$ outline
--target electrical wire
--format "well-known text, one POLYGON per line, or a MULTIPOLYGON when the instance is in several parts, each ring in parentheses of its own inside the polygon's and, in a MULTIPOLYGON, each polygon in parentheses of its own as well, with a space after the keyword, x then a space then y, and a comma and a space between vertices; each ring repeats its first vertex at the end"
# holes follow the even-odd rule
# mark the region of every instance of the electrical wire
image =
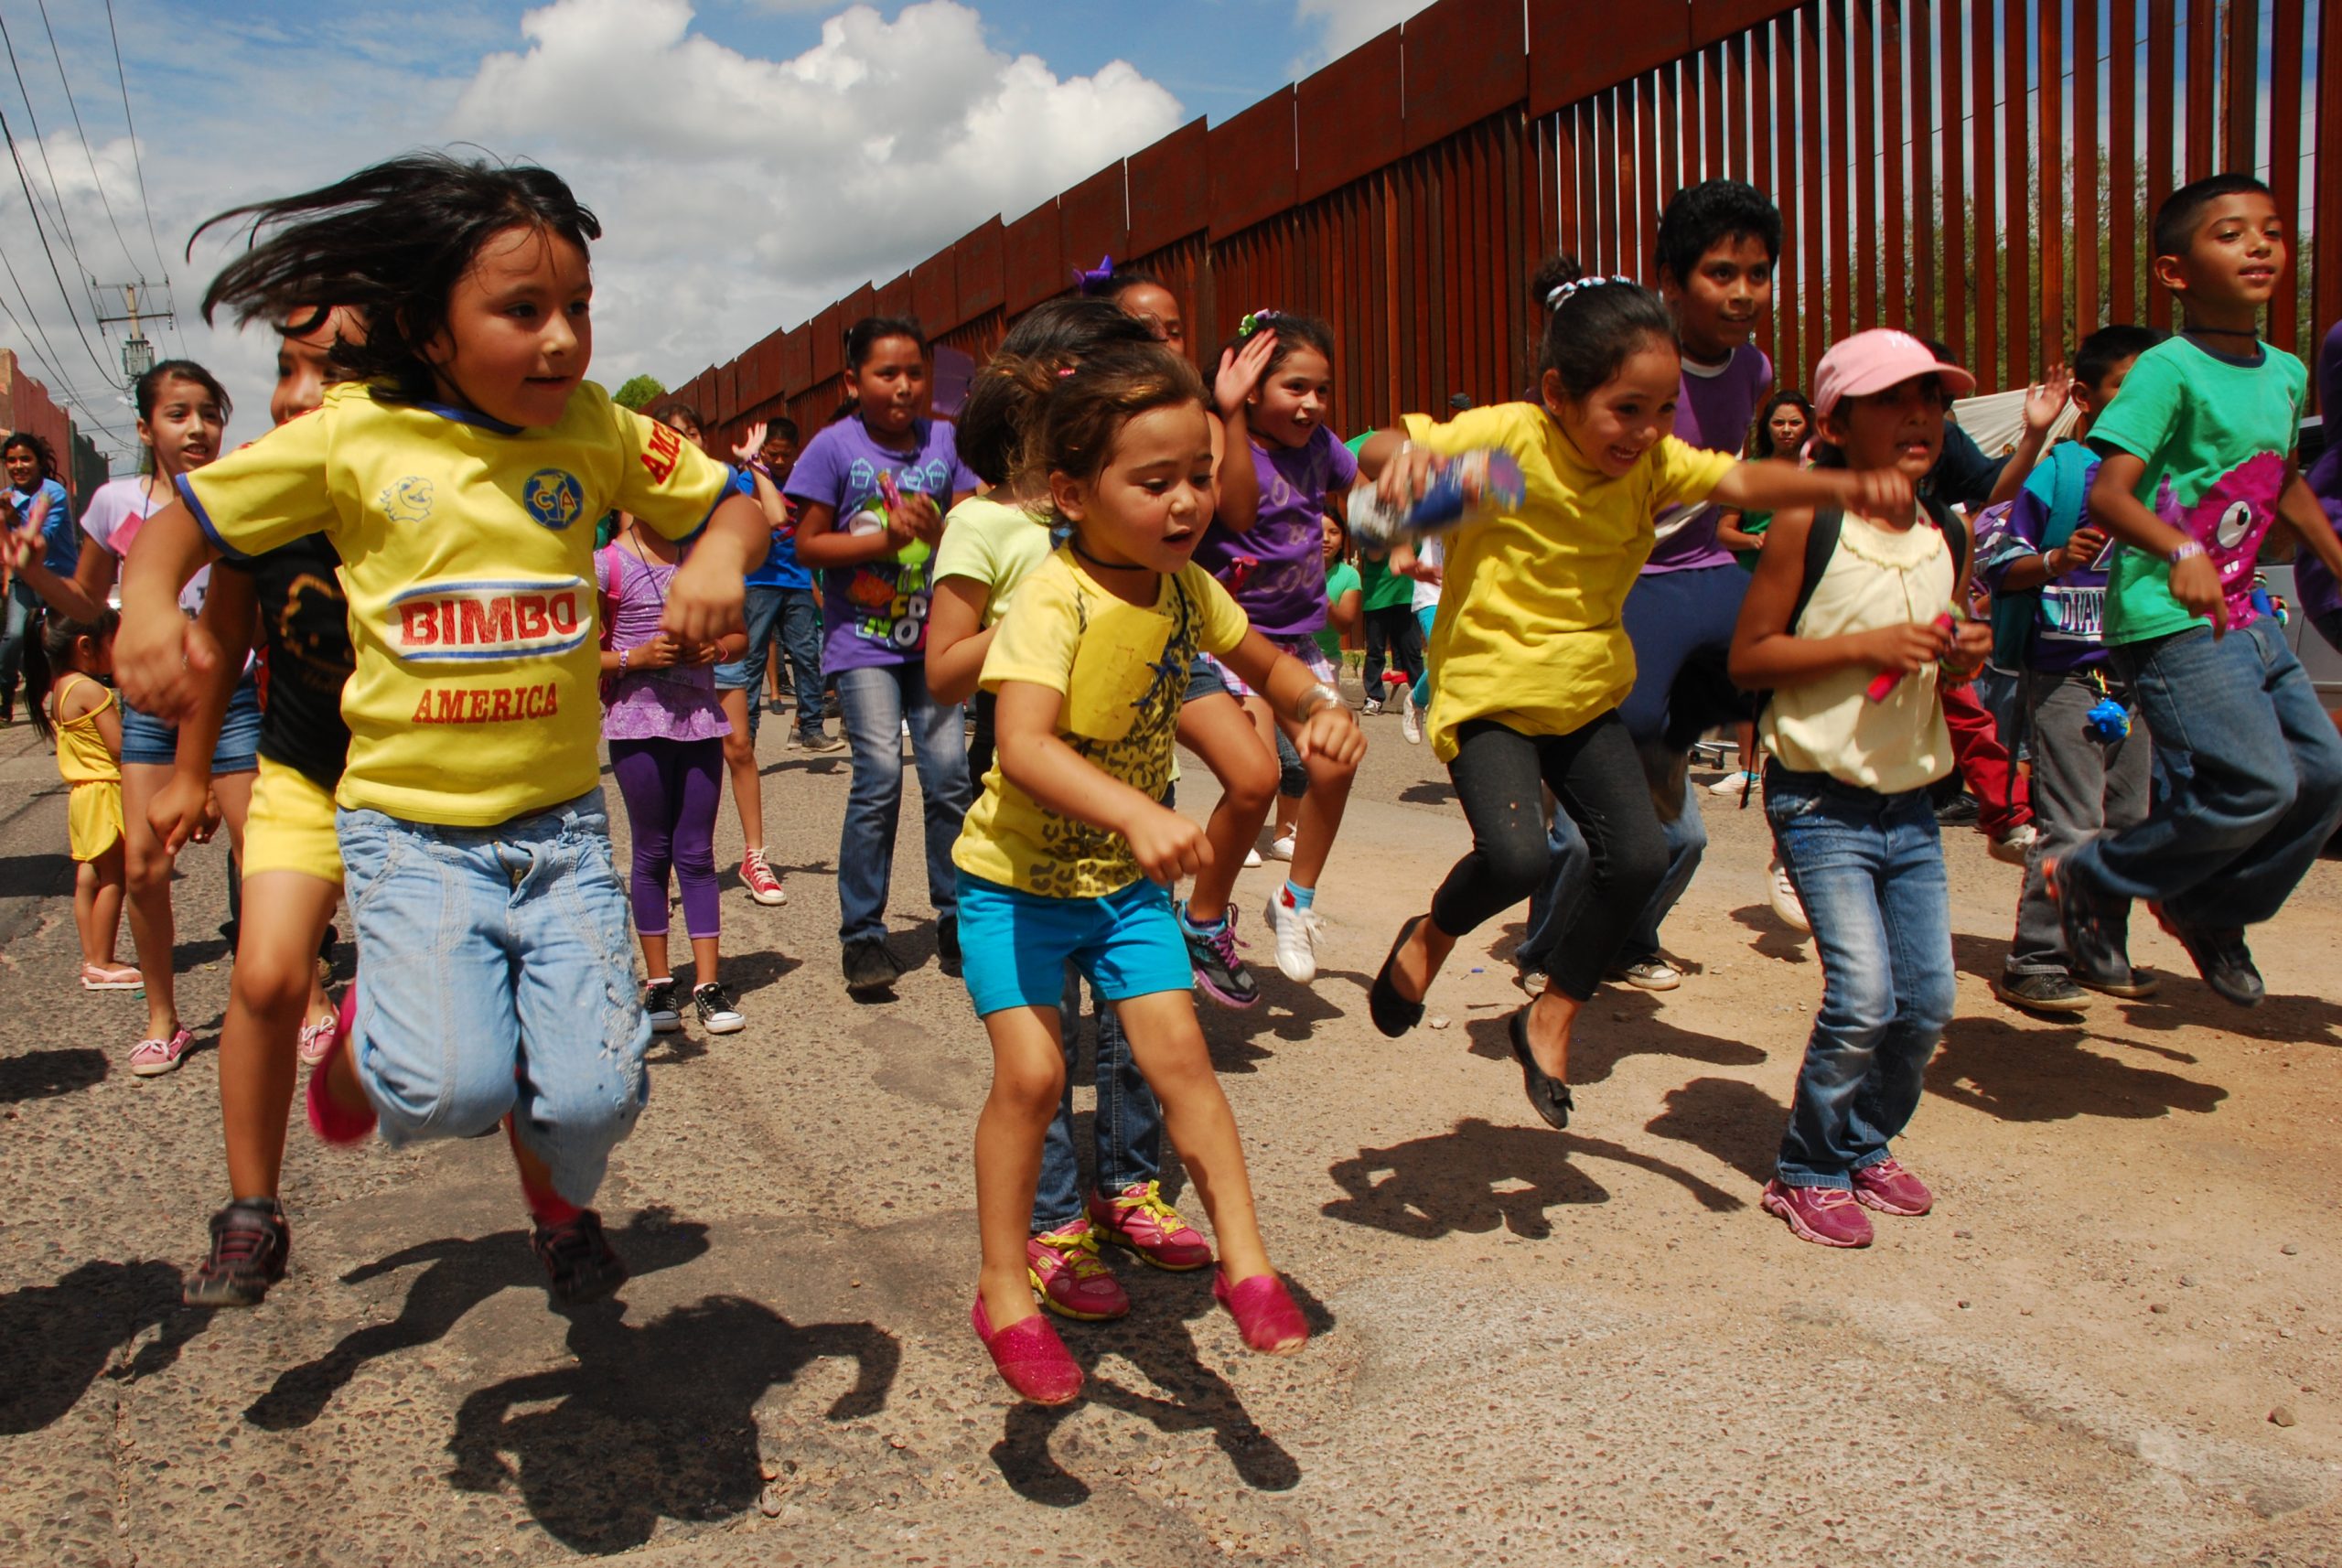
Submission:
MULTIPOLYGON (((70 254, 76 262, 77 269, 84 271, 62 199, 61 188, 48 161, 45 138, 38 126, 37 112, 32 103, 5 24, 4 14, 0 14, 0 47, 5 48, 27 110, 34 138, 49 181, 50 193, 58 221, 70 254)), ((27 183, 27 195, 30 199, 30 188, 27 183)))
POLYGON ((102 208, 125 258, 134 272, 138 270, 138 264, 131 254, 111 206, 111 201, 94 159, 94 154, 78 113, 78 106, 68 79, 65 66, 46 6, 46 0, 37 1, 77 135, 83 148, 102 208))
MULTIPOLYGON (((122 97, 126 127, 129 134, 136 182, 151 245, 167 286, 170 277, 170 265, 160 247, 143 171, 143 161, 127 88, 126 76, 114 20, 113 0, 105 0, 105 10, 122 97)), ((169 327, 176 337, 177 330, 174 318, 169 327)))
MULTIPOLYGON (((108 367, 91 342, 72 303, 72 297, 65 284, 40 219, 40 213, 11 129, 7 125, 4 113, 0 113, 0 136, 5 138, 34 219, 34 226, 51 271, 76 331, 105 384, 117 386, 113 370, 108 367)), ((29 310, 31 302, 27 294, 27 302, 29 310)))

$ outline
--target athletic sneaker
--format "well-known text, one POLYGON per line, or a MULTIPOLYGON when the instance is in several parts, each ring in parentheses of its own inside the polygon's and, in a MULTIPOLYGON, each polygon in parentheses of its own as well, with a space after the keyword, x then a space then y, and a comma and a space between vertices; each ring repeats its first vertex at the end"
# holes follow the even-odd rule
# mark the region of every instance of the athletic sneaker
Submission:
POLYGON ((2007 864, 2021 865, 2025 864, 2028 853, 2039 841, 2040 835, 2036 826, 2029 821, 2012 829, 2004 835, 1988 841, 1988 852, 1993 858, 2007 864))
POLYGON ((276 1199, 238 1199, 218 1211, 209 1220, 210 1252, 188 1279, 182 1293, 183 1305, 194 1306, 252 1306, 260 1304, 270 1287, 284 1277, 289 1254, 289 1229, 276 1199))
POLYGON ((1383 703, 1376 698, 1369 697, 1362 703, 1361 714, 1366 716, 1379 715, 1383 710, 1383 703))
POLYGON ((1030 1237, 1027 1242, 1028 1279, 1048 1310, 1079 1321, 1101 1321, 1123 1316, 1130 1310, 1130 1298, 1099 1254, 1099 1240, 1088 1219, 1078 1219, 1059 1230, 1030 1237))
POLYGON ((582 1208, 575 1219, 557 1226, 534 1223, 530 1246, 546 1270, 553 1295, 564 1304, 580 1305, 606 1298, 628 1279, 628 1270, 607 1240, 597 1211, 582 1208))
POLYGON ((1090 1220, 1104 1239, 1131 1250, 1153 1266, 1176 1273, 1203 1267, 1213 1260, 1209 1243, 1161 1197, 1159 1180, 1132 1185, 1112 1198, 1093 1192, 1085 1205, 1090 1220))
POLYGON ((1189 954, 1195 983, 1216 1003, 1233 1009, 1250 1008, 1260 1000, 1257 985, 1236 950, 1244 945, 1233 936, 1236 910, 1230 906, 1213 931, 1198 930, 1187 921, 1183 909, 1177 923, 1189 954))
POLYGON ((696 985, 693 993, 693 1006, 701 1026, 707 1033, 718 1035, 737 1032, 745 1027, 746 1021, 727 990, 719 981, 696 985))
POLYGON ((740 877, 752 899, 760 905, 771 907, 786 904, 786 895, 780 878, 769 867, 764 851, 758 848, 747 850, 740 866, 740 877))
POLYGON ((1270 858, 1289 862, 1295 857, 1295 837, 1292 834, 1283 834, 1273 839, 1267 853, 1270 858))
POLYGON ((1714 796, 1726 797, 1740 795, 1749 785, 1756 776, 1746 770, 1735 770, 1726 774, 1716 782, 1708 787, 1708 792, 1714 796))
POLYGON ((1421 745, 1423 736, 1419 714, 1413 693, 1412 685, 1401 687, 1402 736, 1411 745, 1421 745))
POLYGON ((2208 986, 2227 1001, 2240 1007, 2257 1006, 2265 997, 2265 984, 2253 961, 2241 928, 2212 928, 2184 925, 2165 916, 2159 907, 2155 912, 2166 930, 2184 946, 2208 986))
POLYGON ((1682 974, 1662 960, 1655 958, 1620 965, 1609 972, 1606 978, 1617 980, 1641 990, 1661 992, 1679 988, 1682 974))
POLYGON ((679 1031, 682 1026, 677 1003, 676 983, 671 976, 650 980, 645 984, 643 1005, 653 1034, 668 1034, 679 1031))
POLYGON ((798 743, 800 749, 813 754, 832 754, 847 749, 847 743, 843 738, 832 736, 824 730, 799 733, 798 743))
POLYGON ((1925 1216, 1932 1208, 1933 1196, 1919 1179, 1891 1156, 1850 1173, 1855 1201, 1876 1211, 1900 1217, 1925 1216))
POLYGON ((1762 1208, 1785 1220, 1799 1238, 1821 1245, 1842 1248, 1867 1247, 1875 1240, 1872 1225, 1850 1189, 1834 1187, 1786 1186, 1777 1176, 1765 1187, 1761 1200, 1762 1208))
POLYGON ((1309 984, 1316 974, 1316 943, 1325 926, 1324 919, 1312 908, 1303 908, 1293 902, 1286 887, 1281 886, 1269 898, 1265 914, 1273 936, 1278 967, 1286 978, 1298 984, 1309 984))
POLYGON ((1256 868, 1262 865, 1263 862, 1261 853, 1257 847, 1252 847, 1247 849, 1242 865, 1244 868, 1256 868))
POLYGON ((882 938, 871 937, 846 943, 841 958, 845 985, 850 992, 880 990, 891 985, 902 974, 902 966, 882 938))
POLYGON ((129 1069, 134 1075, 141 1077, 156 1077, 176 1070, 192 1044, 191 1032, 182 1026, 168 1039, 150 1038, 140 1040, 131 1050, 129 1069))
POLYGON ((1990 985, 1995 996, 2006 1004, 2022 1010, 2057 1014, 2073 1014, 2086 1011, 2090 1004, 2091 996, 2067 975, 2050 971, 2014 974, 2004 972, 1993 978, 1990 985))
POLYGON ((1543 993, 1550 984, 1550 975, 1541 969, 1531 967, 1520 972, 1518 982, 1523 992, 1532 999, 1543 993))
POLYGON ((1769 904, 1777 917, 1798 931, 1810 933, 1811 929, 1797 890, 1783 864, 1776 858, 1769 866, 1769 904))

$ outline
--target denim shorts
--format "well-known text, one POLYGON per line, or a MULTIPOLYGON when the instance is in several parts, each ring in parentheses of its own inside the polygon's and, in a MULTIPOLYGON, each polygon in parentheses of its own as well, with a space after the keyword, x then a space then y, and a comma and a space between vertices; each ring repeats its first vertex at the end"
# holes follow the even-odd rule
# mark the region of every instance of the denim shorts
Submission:
MULTIPOLYGON (((1298 634, 1292 636, 1269 636, 1266 640, 1281 651, 1290 654, 1301 662, 1318 682, 1332 686, 1338 682, 1338 672, 1332 660, 1317 642, 1315 634, 1298 634)), ((1229 693, 1241 699, 1259 695, 1265 699, 1265 693, 1257 693, 1231 670, 1211 654, 1199 655, 1199 660, 1209 664, 1229 693)), ((1190 696, 1193 694, 1194 678, 1191 672, 1190 696)))
POLYGON ((481 829, 417 823, 368 810, 341 809, 336 819, 360 960, 353 1061, 389 1144, 483 1133, 511 1111, 521 1141, 549 1165, 555 1191, 574 1204, 590 1203, 613 1149, 630 1131, 649 1094, 644 1061, 650 1029, 634 984, 627 902, 613 867, 607 809, 599 789, 543 812, 481 829))
MULTIPOLYGON (((210 772, 215 777, 254 771, 258 767, 257 747, 263 724, 256 675, 249 670, 232 693, 212 757, 210 772)), ((176 761, 177 729, 121 702, 122 735, 122 764, 172 767, 176 761)))
POLYGON ((1183 702, 1192 703, 1209 696, 1231 694, 1223 680, 1217 663, 1207 655, 1198 654, 1191 663, 1188 684, 1184 693, 1183 702))
POLYGON ((959 933, 963 951, 964 979, 979 1017, 1018 1005, 1055 1010, 1065 989, 1064 965, 1070 960, 1090 981, 1095 995, 1108 1003, 1166 991, 1191 991, 1194 974, 1187 946, 1177 929, 1168 889, 1144 878, 1103 898, 1045 897, 1010 887, 959 871, 959 933))

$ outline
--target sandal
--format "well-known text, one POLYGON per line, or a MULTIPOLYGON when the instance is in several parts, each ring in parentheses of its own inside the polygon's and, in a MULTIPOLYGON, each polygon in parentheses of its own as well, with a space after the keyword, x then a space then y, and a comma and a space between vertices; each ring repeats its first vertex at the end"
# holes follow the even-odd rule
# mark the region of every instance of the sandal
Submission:
POLYGON ((83 963, 79 973, 81 988, 88 991, 132 991, 143 988, 143 975, 134 966, 117 963, 108 964, 83 963))
POLYGON ((1423 1002, 1408 1000, 1396 992, 1392 971, 1400 950, 1406 945, 1418 927, 1429 918, 1427 914, 1415 917, 1405 922, 1369 990, 1370 1015, 1376 1028, 1387 1037, 1396 1038, 1409 1032, 1422 1021, 1425 1009, 1423 1002))
POLYGON ((1545 1071, 1536 1060, 1528 1038, 1527 1017, 1534 1003, 1513 1013, 1508 1026, 1511 1050, 1522 1068, 1525 1091, 1531 1105, 1548 1124, 1557 1130, 1565 1129, 1574 1104, 1569 1087, 1545 1071))

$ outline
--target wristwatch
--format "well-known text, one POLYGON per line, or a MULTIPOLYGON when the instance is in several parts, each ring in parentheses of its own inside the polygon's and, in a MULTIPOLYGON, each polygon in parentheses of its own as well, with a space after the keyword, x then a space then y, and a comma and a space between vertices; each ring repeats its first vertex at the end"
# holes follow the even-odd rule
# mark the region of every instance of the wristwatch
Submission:
POLYGON ((2203 544, 2197 540, 2189 539, 2170 551, 2167 555, 2168 564, 2175 566, 2186 560, 2205 556, 2207 553, 2203 544))

